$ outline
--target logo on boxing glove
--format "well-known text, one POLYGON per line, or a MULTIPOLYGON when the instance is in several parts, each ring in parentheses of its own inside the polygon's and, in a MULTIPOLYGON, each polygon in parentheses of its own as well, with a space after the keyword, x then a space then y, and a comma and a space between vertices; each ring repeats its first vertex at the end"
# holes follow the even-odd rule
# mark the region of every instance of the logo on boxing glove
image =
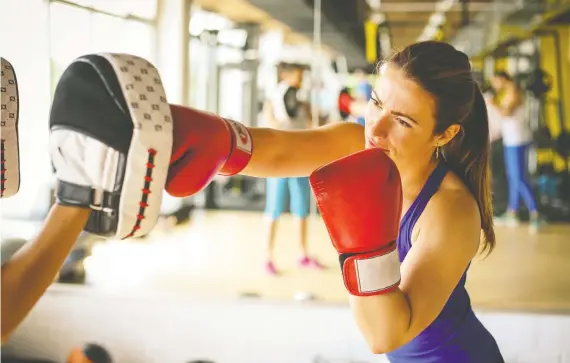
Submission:
POLYGON ((243 144, 247 143, 249 138, 243 126, 241 125, 237 125, 237 128, 238 134, 243 144))
POLYGON ((236 136, 236 147, 245 152, 250 153, 252 152, 252 144, 251 139, 249 134, 245 128, 242 124, 229 119, 225 119, 233 130, 236 136))

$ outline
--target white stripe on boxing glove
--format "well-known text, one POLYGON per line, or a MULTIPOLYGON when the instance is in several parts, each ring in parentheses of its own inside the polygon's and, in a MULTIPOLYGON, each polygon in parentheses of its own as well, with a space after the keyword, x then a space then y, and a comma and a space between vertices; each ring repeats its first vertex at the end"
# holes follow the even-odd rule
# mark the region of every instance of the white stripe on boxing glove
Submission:
POLYGON ((346 260, 343 270, 346 287, 355 295, 364 295, 373 294, 391 291, 398 286, 401 278, 399 254, 396 248, 385 254, 373 253, 363 254, 352 256, 346 260))
POLYGON ((120 158, 120 152, 112 148, 89 136, 71 129, 59 128, 51 131, 50 138, 50 149, 51 159, 56 172, 56 178, 61 181, 92 189, 96 191, 95 196, 99 195, 98 191, 104 191, 111 192, 118 189, 116 185, 120 158))

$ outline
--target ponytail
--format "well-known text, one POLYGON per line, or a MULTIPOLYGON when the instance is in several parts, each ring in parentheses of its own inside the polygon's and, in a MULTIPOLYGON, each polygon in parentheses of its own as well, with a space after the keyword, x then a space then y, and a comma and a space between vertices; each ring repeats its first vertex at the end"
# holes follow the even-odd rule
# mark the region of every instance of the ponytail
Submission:
POLYGON ((477 84, 471 111, 462 124, 461 134, 457 136, 442 149, 446 161, 450 167, 463 181, 477 201, 481 217, 481 225, 483 241, 483 251, 488 250, 489 254, 493 249, 496 242, 493 221, 490 162, 489 122, 486 103, 477 84))
POLYGON ((441 134, 452 125, 459 124, 462 130, 442 148, 444 159, 454 173, 460 177, 477 201, 481 217, 481 227, 484 250, 491 251, 495 245, 491 192, 489 123, 486 104, 480 89, 475 81, 468 56, 448 43, 436 41, 425 41, 412 44, 391 56, 388 62, 403 70, 410 79, 414 81, 431 94, 436 102, 434 135, 441 134))

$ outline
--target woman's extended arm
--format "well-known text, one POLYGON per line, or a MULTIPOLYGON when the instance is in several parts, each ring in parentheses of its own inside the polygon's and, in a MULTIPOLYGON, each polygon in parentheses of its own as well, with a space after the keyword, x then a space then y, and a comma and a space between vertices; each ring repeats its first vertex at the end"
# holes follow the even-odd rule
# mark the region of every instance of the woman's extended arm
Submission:
POLYGON ((364 128, 356 123, 341 122, 331 124, 308 130, 299 130, 285 131, 266 128, 249 128, 253 141, 253 151, 251 160, 241 174, 257 177, 286 177, 307 176, 318 167, 350 154, 361 150, 365 148, 364 128))
POLYGON ((1 269, 1 312, 2 316, 1 327, 2 342, 4 342, 16 327, 20 324, 54 280, 57 274, 74 245, 88 218, 90 210, 64 206, 55 204, 52 208, 39 235, 33 240, 25 245, 4 264, 1 269))
POLYGON ((478 249, 480 234, 479 213, 475 201, 467 197, 460 196, 455 201, 434 196, 423 214, 426 218, 423 222, 417 238, 401 267, 401 282, 399 288, 391 293, 366 297, 350 296, 350 304, 356 321, 371 350, 378 354, 392 351, 412 340, 434 321, 442 310, 452 292, 478 249))

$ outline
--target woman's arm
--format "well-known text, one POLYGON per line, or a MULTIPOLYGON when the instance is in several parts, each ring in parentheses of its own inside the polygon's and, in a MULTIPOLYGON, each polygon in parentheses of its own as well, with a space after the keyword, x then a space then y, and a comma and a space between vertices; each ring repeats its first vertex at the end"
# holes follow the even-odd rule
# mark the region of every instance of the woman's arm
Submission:
POLYGON ((253 142, 253 152, 250 162, 240 174, 258 177, 288 177, 307 176, 314 170, 323 165, 345 156, 361 150, 365 148, 364 128, 360 125, 354 123, 342 122, 331 124, 308 130, 299 130, 285 131, 266 128, 249 128, 253 142))
POLYGON ((372 351, 378 354, 392 351, 405 344, 414 338, 433 322, 442 310, 448 299, 479 247, 480 231, 480 218, 476 202, 467 195, 449 198, 435 195, 421 217, 426 218, 421 225, 418 236, 401 267, 401 283, 399 289, 392 293, 367 297, 350 296, 350 304, 358 326, 372 351))
POLYGON ((64 206, 55 204, 52 208, 39 235, 35 239, 28 243, 12 256, 1 268, 1 312, 2 316, 1 327, 2 342, 4 342, 16 327, 20 324, 54 280, 57 274, 74 245, 88 218, 90 210, 64 206))

